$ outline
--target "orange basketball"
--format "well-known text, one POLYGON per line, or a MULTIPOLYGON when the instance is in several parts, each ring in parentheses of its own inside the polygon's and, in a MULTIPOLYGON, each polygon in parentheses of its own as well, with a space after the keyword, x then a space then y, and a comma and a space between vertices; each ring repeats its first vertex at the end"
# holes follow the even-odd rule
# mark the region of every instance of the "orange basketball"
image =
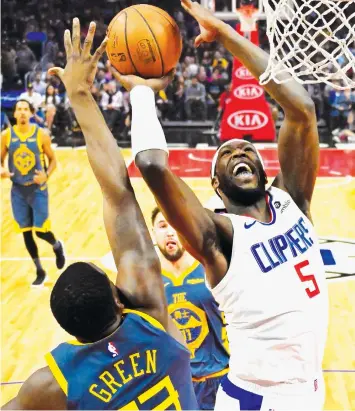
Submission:
POLYGON ((123 10, 114 17, 108 28, 107 34, 109 39, 106 50, 112 65, 122 74, 134 74, 146 78, 153 78, 160 77, 166 74, 176 66, 180 57, 182 46, 182 41, 179 29, 173 18, 163 10, 154 6, 141 4, 129 7, 123 10))

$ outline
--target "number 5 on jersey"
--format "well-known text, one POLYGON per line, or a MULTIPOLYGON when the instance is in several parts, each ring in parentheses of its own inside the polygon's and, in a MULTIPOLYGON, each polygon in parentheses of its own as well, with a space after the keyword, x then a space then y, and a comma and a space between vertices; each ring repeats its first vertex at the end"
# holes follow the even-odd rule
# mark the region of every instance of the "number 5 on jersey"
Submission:
POLYGON ((302 282, 311 281, 313 284, 312 290, 309 286, 305 290, 309 298, 312 298, 321 293, 320 292, 320 291, 314 275, 312 274, 305 274, 301 271, 306 267, 310 265, 308 260, 304 260, 294 266, 298 276, 301 281, 302 282))

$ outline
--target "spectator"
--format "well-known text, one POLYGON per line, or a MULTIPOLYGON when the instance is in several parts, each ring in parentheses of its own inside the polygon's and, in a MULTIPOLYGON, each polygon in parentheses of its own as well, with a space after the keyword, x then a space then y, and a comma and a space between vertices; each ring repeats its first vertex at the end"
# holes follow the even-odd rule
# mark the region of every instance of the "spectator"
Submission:
POLYGON ((318 121, 323 115, 324 107, 324 102, 322 94, 321 85, 318 83, 314 84, 307 84, 305 87, 310 95, 315 105, 315 106, 316 113, 318 121))
POLYGON ((215 67, 213 70, 213 72, 209 82, 206 88, 208 93, 212 98, 216 103, 224 89, 224 85, 225 81, 222 77, 219 68, 215 67))
POLYGON ((225 109, 227 104, 231 101, 231 91, 232 85, 230 82, 229 84, 225 86, 225 91, 222 92, 219 98, 219 101, 218 112, 224 112, 225 109))
POLYGON ((49 84, 46 89, 45 95, 43 99, 42 107, 45 114, 45 117, 48 130, 51 132, 55 116, 57 111, 57 107, 60 103, 60 99, 58 95, 57 94, 57 90, 50 84, 49 84))
POLYGON ((43 100, 41 94, 38 94, 40 93, 34 91, 33 83, 29 83, 27 87, 27 91, 22 93, 19 97, 19 99, 23 99, 29 101, 32 105, 33 106, 35 111, 37 112, 41 105, 43 100))
POLYGON ((44 95, 46 92, 46 84, 41 78, 41 74, 40 72, 36 72, 35 77, 33 83, 32 82, 34 92, 44 95))
POLYGON ((204 85, 199 82, 197 77, 193 77, 191 80, 191 83, 189 87, 187 87, 185 96, 185 108, 188 120, 197 119, 201 120, 205 120, 207 116, 206 94, 206 90, 204 85))
POLYGON ((23 83, 24 85, 25 83, 25 75, 30 71, 31 71, 36 61, 36 58, 33 52, 28 46, 25 40, 19 45, 19 47, 17 51, 17 70, 20 77, 23 83))
POLYGON ((199 69, 199 65, 195 62, 196 60, 194 56, 187 56, 185 59, 186 67, 187 77, 190 78, 197 76, 199 69))
POLYGON ((91 93, 95 101, 100 105, 101 100, 102 96, 99 87, 94 83, 91 88, 91 93))
POLYGON ((123 95, 121 91, 117 90, 117 86, 115 81, 111 81, 107 83, 107 88, 102 93, 101 101, 101 105, 105 119, 111 131, 112 131, 117 121, 122 118, 123 99, 123 95))
POLYGON ((350 89, 346 90, 334 90, 330 93, 329 98, 329 103, 331 107, 330 115, 331 117, 331 123, 330 127, 332 131, 338 128, 345 129, 349 129, 349 120, 352 107, 352 100, 351 93, 350 89))
POLYGON ((174 108, 175 120, 180 120, 180 121, 185 119, 185 89, 184 82, 178 82, 174 91, 173 100, 174 108))
POLYGON ((8 40, 7 41, 3 40, 1 46, 1 72, 4 78, 4 82, 11 85, 15 79, 17 70, 16 63, 16 52, 11 46, 8 40))
POLYGON ((171 107, 172 109, 172 101, 168 98, 167 94, 167 90, 160 90, 158 94, 156 100, 157 108, 160 113, 159 117, 163 120, 170 117, 171 107))
POLYGON ((221 68, 225 70, 228 68, 229 62, 224 58, 220 52, 221 51, 216 51, 214 55, 214 59, 212 65, 212 67, 217 67, 218 65, 220 69, 221 68))

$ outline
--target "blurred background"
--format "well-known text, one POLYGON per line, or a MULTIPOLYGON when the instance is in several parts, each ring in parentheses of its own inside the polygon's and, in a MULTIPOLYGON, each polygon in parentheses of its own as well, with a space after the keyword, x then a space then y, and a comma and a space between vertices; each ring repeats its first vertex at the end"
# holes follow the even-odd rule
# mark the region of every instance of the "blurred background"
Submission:
MULTIPOLYGON (((153 4, 164 9, 174 17, 180 28, 183 40, 183 50, 174 81, 157 96, 157 110, 169 143, 194 147, 200 143, 218 145, 218 132, 224 105, 230 89, 233 60, 223 47, 216 43, 204 44, 198 49, 194 48, 193 41, 199 30, 194 20, 183 11, 178 0, 155 0, 143 1, 121 0, 105 0, 98 2, 91 0, 47 0, 43 2, 36 0, 8 0, 2 4, 1 80, 2 95, 1 124, 2 130, 12 123, 12 107, 19 97, 32 101, 36 111, 33 121, 50 131, 53 142, 60 146, 74 146, 83 145, 84 141, 62 84, 58 79, 47 75, 47 70, 53 66, 65 67, 65 57, 63 42, 63 31, 71 26, 72 18, 77 15, 82 23, 81 34, 84 39, 91 19, 97 21, 97 30, 94 47, 98 46, 104 37, 109 23, 113 16, 124 8, 134 4, 143 3, 153 4)), ((336 143, 355 141, 355 123, 354 119, 355 91, 337 91, 329 85, 315 84, 307 87, 316 105, 321 142, 334 147, 336 143)), ((91 90, 120 146, 129 148, 130 107, 128 95, 118 82, 113 79, 108 69, 105 56, 100 63, 95 82, 91 90)), ((214 9, 234 27, 237 20, 231 9, 231 0, 216 0, 214 9)), ((283 118, 282 111, 272 99, 266 96, 277 130, 283 118)), ((261 48, 268 50, 268 40, 266 34, 266 21, 262 18, 258 23, 259 40, 261 48)), ((254 0, 239 0, 236 4, 248 2, 254 0)))

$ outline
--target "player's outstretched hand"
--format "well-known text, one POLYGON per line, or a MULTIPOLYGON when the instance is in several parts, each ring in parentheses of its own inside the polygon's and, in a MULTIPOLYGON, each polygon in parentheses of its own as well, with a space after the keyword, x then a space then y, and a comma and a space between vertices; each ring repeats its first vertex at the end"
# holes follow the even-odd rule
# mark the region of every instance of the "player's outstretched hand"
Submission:
POLYGON ((189 0, 181 0, 181 5, 191 16, 195 18, 199 25, 200 29, 200 35, 197 36, 195 40, 195 47, 198 47, 201 43, 206 42, 212 42, 217 39, 218 33, 220 28, 224 23, 213 15, 209 10, 202 6, 197 2, 189 0))
POLYGON ((113 75, 122 85, 127 91, 131 91, 135 86, 140 85, 144 85, 149 87, 156 93, 166 88, 170 83, 173 79, 175 74, 175 69, 171 70, 167 75, 160 78, 145 79, 135 75, 122 75, 109 63, 110 70, 113 75))
POLYGON ((91 54, 91 50, 96 27, 95 23, 91 21, 86 38, 82 48, 80 42, 80 23, 78 18, 73 19, 72 37, 69 30, 65 30, 64 35, 64 44, 66 52, 67 62, 65 69, 58 67, 51 68, 48 72, 51 75, 57 75, 64 83, 69 98, 73 95, 88 91, 92 85, 94 81, 97 69, 97 64, 106 49, 108 38, 106 37, 101 44, 93 54, 91 54))

